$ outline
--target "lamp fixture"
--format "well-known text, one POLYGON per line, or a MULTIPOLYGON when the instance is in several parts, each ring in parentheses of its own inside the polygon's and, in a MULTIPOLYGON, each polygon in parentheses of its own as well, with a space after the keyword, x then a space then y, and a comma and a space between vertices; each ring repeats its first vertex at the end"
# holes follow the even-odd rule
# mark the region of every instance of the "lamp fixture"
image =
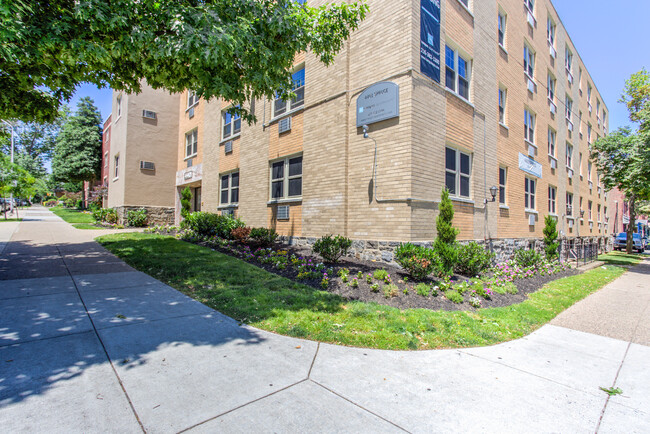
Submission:
POLYGON ((368 138, 368 125, 364 125, 362 126, 363 134, 363 138, 366 139, 368 138))
POLYGON ((486 198, 484 199, 484 203, 487 204, 489 202, 495 202, 496 200, 496 196, 498 192, 498 187, 494 186, 491 186, 489 190, 492 197, 490 201, 486 198))

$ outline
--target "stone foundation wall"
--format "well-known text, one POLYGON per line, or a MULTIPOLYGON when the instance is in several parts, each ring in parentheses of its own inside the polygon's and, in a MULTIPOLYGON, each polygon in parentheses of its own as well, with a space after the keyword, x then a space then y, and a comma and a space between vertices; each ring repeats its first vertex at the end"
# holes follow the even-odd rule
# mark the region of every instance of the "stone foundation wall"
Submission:
MULTIPOLYGON (((394 250, 399 246, 400 242, 392 241, 353 240, 349 255, 358 259, 382 262, 392 265, 398 265, 394 260, 394 250)), ((485 246, 495 253, 497 262, 504 262, 512 258, 515 250, 533 248, 542 254, 544 250, 544 243, 542 239, 534 238, 508 239, 474 240, 477 244, 485 246)), ((569 248, 575 248, 592 243, 596 245, 602 253, 612 250, 612 238, 607 236, 599 237, 560 238, 561 250, 565 258, 569 248)), ((308 237, 289 237, 285 236, 278 238, 290 245, 308 247, 312 247, 318 238, 308 237)), ((412 244, 421 245, 431 248, 434 241, 414 242, 412 244)), ((470 241, 459 241, 459 244, 466 244, 470 241)))
POLYGON ((156 225, 174 225, 175 211, 173 207, 164 207, 142 206, 120 206, 115 208, 118 215, 118 223, 121 224, 126 225, 126 213, 131 210, 146 209, 147 211, 147 221, 149 226, 156 225))

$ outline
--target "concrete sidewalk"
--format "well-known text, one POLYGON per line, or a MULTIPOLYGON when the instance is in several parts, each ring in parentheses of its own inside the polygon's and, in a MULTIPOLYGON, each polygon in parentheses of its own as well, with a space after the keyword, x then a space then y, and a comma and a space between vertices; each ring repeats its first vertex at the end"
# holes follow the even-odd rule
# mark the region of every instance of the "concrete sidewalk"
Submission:
POLYGON ((240 325, 148 276, 134 270, 91 240, 105 231, 76 230, 42 209, 33 209, 16 230, 0 257, 0 424, 6 432, 215 432, 627 432, 647 432, 650 425, 649 323, 650 287, 646 282, 650 267, 647 261, 524 339, 486 348, 413 352, 383 351, 342 347, 285 337, 240 325), (624 394, 609 398, 600 387, 620 387, 624 394))

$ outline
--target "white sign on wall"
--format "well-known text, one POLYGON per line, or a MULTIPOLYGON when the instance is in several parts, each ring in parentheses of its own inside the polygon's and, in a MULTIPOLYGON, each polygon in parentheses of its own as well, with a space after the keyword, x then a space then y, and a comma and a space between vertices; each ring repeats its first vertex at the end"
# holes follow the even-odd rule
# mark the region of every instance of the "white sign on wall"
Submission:
POLYGON ((357 99, 357 107, 356 126, 358 127, 397 117, 399 116, 399 86, 392 82, 380 82, 372 85, 363 91, 357 99))
POLYGON ((521 153, 519 153, 519 168, 523 171, 538 178, 542 179, 542 165, 534 160, 528 156, 521 153))

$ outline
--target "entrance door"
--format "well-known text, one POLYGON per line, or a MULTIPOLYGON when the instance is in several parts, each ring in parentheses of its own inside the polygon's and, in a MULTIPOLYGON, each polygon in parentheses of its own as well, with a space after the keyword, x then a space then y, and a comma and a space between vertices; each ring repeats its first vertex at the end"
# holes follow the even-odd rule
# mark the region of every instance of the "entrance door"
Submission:
POLYGON ((194 210, 197 211, 201 211, 201 187, 198 187, 194 189, 194 210))

